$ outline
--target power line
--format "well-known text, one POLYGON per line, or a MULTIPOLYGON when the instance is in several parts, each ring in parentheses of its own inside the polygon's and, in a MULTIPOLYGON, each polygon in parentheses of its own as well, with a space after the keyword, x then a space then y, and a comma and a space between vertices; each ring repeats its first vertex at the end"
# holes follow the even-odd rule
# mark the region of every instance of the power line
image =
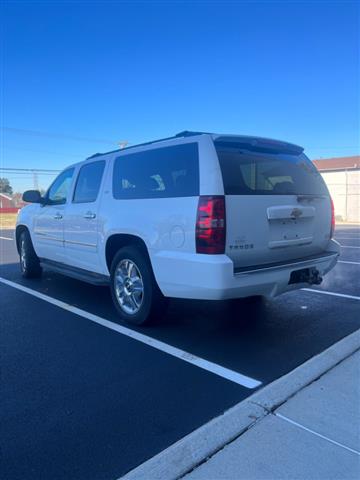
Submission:
MULTIPOLYGON (((53 177, 60 172, 60 170, 48 169, 38 169, 20 168, 4 167, 0 167, 0 174, 4 174, 8 180, 12 180, 25 182, 29 183, 31 178, 32 180, 34 190, 39 190, 39 176, 46 177, 53 177)), ((43 179, 43 181, 52 180, 51 179, 43 179)))
POLYGON ((72 134, 67 134, 51 132, 47 132, 27 129, 23 129, 12 127, 1 127, 2 130, 9 133, 24 135, 52 138, 73 140, 76 141, 94 143, 101 143, 109 145, 127 144, 127 141, 123 140, 119 141, 114 141, 106 139, 101 139, 85 137, 70 135, 72 134))
MULTIPOLYGON (((32 174, 28 173, 20 173, 14 174, 16 173, 10 173, 10 175, 7 173, 3 174, 6 178, 10 180, 10 179, 19 180, 28 178, 32 178, 32 177, 34 173, 41 177, 47 178, 51 177, 50 178, 57 176, 56 175, 54 172, 53 174, 47 173, 43 173, 33 172, 32 174)), ((2 175, 0 172, 0 177, 1 179, 2 175)))
MULTIPOLYGON (((68 134, 49 132, 27 129, 23 129, 12 127, 0 127, 4 131, 11 133, 23 135, 35 136, 51 138, 57 138, 66 139, 83 142, 97 143, 101 143, 109 145, 116 145, 122 147, 127 145, 129 141, 125 140, 115 141, 101 138, 85 137, 68 134)), ((321 146, 307 145, 306 148, 323 149, 330 149, 328 150, 337 149, 358 149, 360 145, 332 146, 321 146)))
POLYGON ((56 155, 61 156, 64 158, 71 157, 82 158, 86 158, 86 155, 72 154, 67 153, 55 152, 33 149, 23 148, 8 146, 3 146, 4 150, 5 150, 26 151, 34 153, 39 153, 49 155, 56 155))
POLYGON ((0 167, 0 171, 7 171, 12 173, 21 172, 28 172, 35 173, 33 172, 40 173, 57 173, 61 172, 61 170, 53 169, 44 169, 30 168, 32 169, 26 168, 18 168, 4 167, 0 167))

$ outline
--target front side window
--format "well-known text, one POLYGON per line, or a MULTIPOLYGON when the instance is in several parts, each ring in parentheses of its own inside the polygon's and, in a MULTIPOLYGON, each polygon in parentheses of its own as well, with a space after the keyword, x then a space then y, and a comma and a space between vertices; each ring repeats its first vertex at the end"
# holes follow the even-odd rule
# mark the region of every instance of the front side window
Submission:
POLYGON ((113 178, 113 192, 114 198, 119 199, 185 197, 199 195, 199 160, 197 142, 168 147, 158 148, 137 153, 122 155, 115 159, 113 178))
POLYGON ((89 163, 82 166, 78 175, 73 199, 73 203, 84 203, 95 202, 97 198, 99 192, 104 170, 105 166, 105 161, 97 161, 95 162, 89 163))
POLYGON ((65 204, 67 199, 71 184, 72 179, 74 172, 74 167, 66 170, 59 174, 59 175, 55 180, 49 189, 47 195, 47 203, 52 205, 56 205, 65 204))

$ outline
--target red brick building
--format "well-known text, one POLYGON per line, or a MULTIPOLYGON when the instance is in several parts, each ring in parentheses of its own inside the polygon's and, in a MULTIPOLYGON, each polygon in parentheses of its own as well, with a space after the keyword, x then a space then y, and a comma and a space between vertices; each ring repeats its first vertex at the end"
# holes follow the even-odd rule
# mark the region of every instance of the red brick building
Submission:
POLYGON ((14 200, 9 195, 2 193, 0 193, 0 213, 15 213, 17 212, 19 207, 16 206, 14 200))

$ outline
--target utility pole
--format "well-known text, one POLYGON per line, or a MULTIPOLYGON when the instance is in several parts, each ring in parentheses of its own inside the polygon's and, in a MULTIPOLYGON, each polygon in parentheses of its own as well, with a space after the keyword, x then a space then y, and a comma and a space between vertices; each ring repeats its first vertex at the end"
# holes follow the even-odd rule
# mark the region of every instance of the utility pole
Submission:
POLYGON ((118 142, 118 144, 120 148, 121 149, 125 148, 128 144, 129 143, 126 139, 125 141, 122 141, 118 142))
POLYGON ((33 170, 33 184, 34 190, 39 190, 38 173, 36 170, 33 170))
POLYGON ((345 173, 345 221, 348 221, 348 171, 346 168, 345 173))

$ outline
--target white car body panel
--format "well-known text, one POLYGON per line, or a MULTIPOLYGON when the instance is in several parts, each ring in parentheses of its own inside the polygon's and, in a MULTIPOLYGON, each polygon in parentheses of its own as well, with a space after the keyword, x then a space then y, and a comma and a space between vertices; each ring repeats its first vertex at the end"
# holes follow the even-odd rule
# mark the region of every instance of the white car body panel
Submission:
POLYGON ((250 195, 226 195, 226 202, 227 215, 233 220, 228 223, 226 253, 233 261, 236 267, 284 261, 290 259, 305 257, 326 251, 330 239, 331 219, 329 212, 331 207, 329 197, 316 198, 299 203, 295 195, 268 195, 264 196, 250 195), (295 209, 299 209, 302 213, 298 219, 291 218, 291 212, 295 209))
POLYGON ((291 271, 303 268, 314 267, 318 269, 320 275, 324 275, 334 267, 337 261, 339 246, 337 242, 332 241, 328 248, 332 255, 314 260, 295 263, 289 262, 289 264, 283 267, 256 270, 239 274, 234 274, 234 264, 227 255, 174 254, 163 252, 157 254, 152 257, 154 270, 157 274, 157 280, 163 294, 170 297, 212 300, 218 300, 234 298, 239 298, 257 295, 269 297, 274 297, 286 292, 308 286, 307 283, 289 285, 291 271))
POLYGON ((66 259, 64 245, 64 222, 66 205, 49 205, 42 207, 34 217, 33 236, 33 242, 39 257, 48 258, 52 258, 59 262, 66 262, 66 259))

